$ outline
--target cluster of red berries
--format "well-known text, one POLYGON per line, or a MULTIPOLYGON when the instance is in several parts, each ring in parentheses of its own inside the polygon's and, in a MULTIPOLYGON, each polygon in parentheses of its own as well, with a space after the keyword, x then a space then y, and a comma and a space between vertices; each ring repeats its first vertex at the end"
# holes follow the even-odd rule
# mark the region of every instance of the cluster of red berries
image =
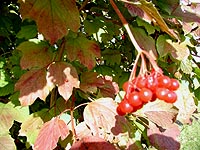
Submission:
POLYGON ((168 103, 172 103, 176 102, 177 98, 177 93, 173 92, 179 88, 179 84, 178 80, 169 77, 159 73, 153 71, 149 74, 144 76, 140 76, 136 77, 133 81, 128 81, 123 84, 123 89, 126 93, 124 98, 123 99, 119 104, 117 108, 117 113, 120 115, 124 115, 128 113, 132 113, 143 107, 143 105, 149 102, 155 101, 157 98, 164 101, 168 103))

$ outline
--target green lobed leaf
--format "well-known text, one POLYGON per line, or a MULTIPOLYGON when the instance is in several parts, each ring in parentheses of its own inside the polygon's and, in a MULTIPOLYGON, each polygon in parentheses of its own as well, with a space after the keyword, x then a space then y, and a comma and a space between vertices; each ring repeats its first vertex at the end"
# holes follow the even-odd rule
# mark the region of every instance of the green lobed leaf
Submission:
POLYGON ((103 51, 102 54, 103 58, 106 62, 106 64, 111 65, 119 64, 117 65, 119 65, 121 61, 121 56, 120 52, 116 50, 111 50, 107 49, 103 51))
POLYGON ((13 83, 9 83, 3 87, 0 87, 0 96, 5 96, 13 93, 14 91, 14 84, 13 83))
POLYGON ((76 4, 74 0, 69 0, 65 1, 59 0, 50 0, 52 1, 46 0, 41 0, 43 1, 38 0, 32 1, 33 0, 29 0, 23 1, 25 0, 19 0, 20 6, 20 12, 21 14, 23 19, 29 18, 35 20, 38 27, 38 31, 43 34, 46 39, 50 41, 51 44, 54 44, 57 40, 61 38, 68 33, 68 29, 70 29, 75 32, 77 31, 80 25, 79 12, 76 6, 76 4))

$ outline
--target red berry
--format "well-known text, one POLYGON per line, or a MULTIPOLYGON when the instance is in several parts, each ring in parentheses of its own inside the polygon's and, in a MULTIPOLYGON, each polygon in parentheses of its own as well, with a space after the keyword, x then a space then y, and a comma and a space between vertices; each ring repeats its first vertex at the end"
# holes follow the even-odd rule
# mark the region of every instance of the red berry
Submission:
POLYGON ((144 102, 149 102, 152 98, 153 94, 152 91, 147 88, 142 88, 139 93, 139 95, 140 99, 144 102))
POLYGON ((153 92, 155 92, 156 89, 158 85, 157 79, 153 76, 151 75, 149 77, 148 75, 147 81, 147 85, 145 86, 153 92))
POLYGON ((165 100, 164 101, 169 103, 173 103, 176 102, 177 98, 177 94, 175 92, 171 91, 169 91, 165 100))
POLYGON ((179 86, 179 81, 175 79, 171 79, 171 87, 170 85, 169 89, 174 91, 178 89, 180 85, 179 86))
POLYGON ((138 79, 137 77, 136 83, 136 87, 140 89, 144 88, 145 86, 146 88, 146 81, 147 81, 145 77, 139 77, 138 79))
POLYGON ((135 92, 130 93, 130 94, 127 100, 129 104, 133 107, 139 106, 142 105, 142 101, 141 101, 139 96, 139 92, 133 91, 135 92))
POLYGON ((169 88, 171 85, 171 79, 167 76, 162 76, 158 77, 158 86, 164 88, 169 88))
POLYGON ((120 109, 122 113, 131 113, 133 111, 133 107, 129 104, 127 100, 124 100, 120 102, 119 105, 120 109))
POLYGON ((118 114, 118 115, 123 116, 127 113, 122 112, 122 111, 119 105, 118 105, 116 110, 118 114))
POLYGON ((133 89, 134 88, 132 83, 128 81, 124 83, 122 87, 124 91, 128 92, 126 91, 130 90, 130 93, 133 89))
POLYGON ((157 98, 161 100, 165 100, 167 97, 167 93, 168 95, 169 90, 165 88, 157 88, 156 93, 157 98))

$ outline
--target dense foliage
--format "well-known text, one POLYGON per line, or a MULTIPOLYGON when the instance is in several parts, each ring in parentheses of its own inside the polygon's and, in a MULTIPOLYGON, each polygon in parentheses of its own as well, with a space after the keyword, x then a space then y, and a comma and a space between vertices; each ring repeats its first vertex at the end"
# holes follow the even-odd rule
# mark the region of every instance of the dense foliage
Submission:
POLYGON ((0 0, 0 7, 0 131, 0 150, 29 149, 41 150, 60 149, 94 149, 98 150, 107 149, 111 150, 118 149, 146 149, 171 150, 199 148, 199 123, 200 78, 200 2, 193 0, 121 0, 117 1, 111 0, 31 0, 0 0))

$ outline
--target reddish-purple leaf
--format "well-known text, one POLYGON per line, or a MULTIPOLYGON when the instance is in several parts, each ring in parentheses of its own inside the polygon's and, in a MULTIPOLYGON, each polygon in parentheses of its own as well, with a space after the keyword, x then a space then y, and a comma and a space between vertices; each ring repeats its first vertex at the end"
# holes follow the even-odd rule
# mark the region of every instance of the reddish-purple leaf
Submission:
POLYGON ((158 128, 156 125, 151 123, 149 126, 149 129, 147 130, 147 134, 149 138, 151 144, 157 148, 157 149, 162 150, 179 150, 180 148, 180 144, 178 140, 178 136, 180 135, 180 131, 177 125, 176 124, 172 124, 174 125, 170 127, 172 128, 166 129, 158 128))
POLYGON ((63 140, 69 135, 69 131, 68 127, 63 120, 61 120, 57 117, 49 121, 44 124, 41 129, 34 145, 34 149, 37 150, 53 150, 57 145, 57 143, 60 137, 61 137, 62 141, 63 140))
POLYGON ((38 98, 45 100, 45 99, 48 95, 50 91, 53 87, 54 86, 48 83, 47 84, 46 75, 46 70, 44 69, 41 69, 37 70, 32 70, 27 72, 23 75, 21 77, 15 85, 15 90, 20 90, 20 94, 19 99, 21 103, 22 106, 25 106, 30 105, 38 98))
POLYGON ((16 48, 21 51, 22 51, 22 57, 20 61, 20 65, 22 69, 40 68, 47 66, 52 60, 52 54, 49 50, 49 46, 45 42, 41 42, 37 43, 29 41, 27 41, 22 43, 16 48))
POLYGON ((95 41, 88 40, 87 38, 83 37, 79 36, 81 37, 71 38, 67 38, 65 46, 67 54, 68 59, 72 61, 77 60, 81 61, 79 62, 81 63, 88 68, 91 69, 96 65, 96 58, 99 57, 100 57, 100 49, 98 45, 95 41))
POLYGON ((68 100, 72 94, 73 88, 79 88, 79 82, 77 73, 75 68, 71 65, 67 63, 63 62, 58 62, 51 64, 48 69, 48 71, 47 80, 52 83, 58 86, 58 90, 61 96, 66 100, 68 100))
POLYGON ((70 150, 107 150, 105 149, 110 150, 115 150, 117 149, 113 146, 115 145, 113 145, 101 138, 93 136, 88 136, 81 139, 81 140, 77 142, 73 145, 72 146, 70 150))
POLYGON ((19 1, 20 5, 20 12, 22 16, 23 19, 29 18, 35 20, 37 24, 39 33, 42 33, 47 40, 50 40, 50 43, 53 44, 59 39, 61 38, 68 33, 68 29, 70 29, 75 32, 77 31, 80 25, 79 12, 76 6, 76 4, 74 0, 50 0, 52 1, 46 0, 25 0, 21 0, 19 1))
POLYGON ((101 95, 105 97, 109 97, 114 98, 115 94, 117 94, 119 92, 119 88, 117 83, 112 81, 112 77, 108 76, 102 77, 104 76, 99 76, 98 78, 98 74, 95 72, 87 72, 82 75, 81 85, 80 86, 82 91, 93 93, 97 92, 97 88, 101 90, 100 91, 101 95))

